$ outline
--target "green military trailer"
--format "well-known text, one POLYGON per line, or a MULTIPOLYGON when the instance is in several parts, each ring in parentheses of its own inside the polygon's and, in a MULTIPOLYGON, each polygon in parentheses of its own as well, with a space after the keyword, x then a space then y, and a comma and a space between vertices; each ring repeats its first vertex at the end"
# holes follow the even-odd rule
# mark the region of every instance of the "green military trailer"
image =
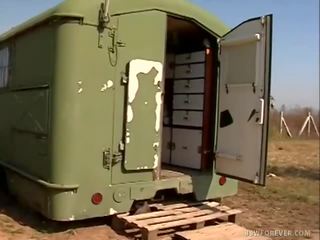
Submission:
POLYGON ((268 123, 268 111, 270 87, 272 16, 268 15, 249 20, 230 30, 215 17, 185 0, 67 0, 53 8, 0 36, 0 162, 2 185, 6 185, 11 193, 50 219, 61 221, 69 221, 116 214, 129 211, 137 202, 150 200, 169 191, 181 195, 188 194, 199 200, 214 199, 236 194, 238 180, 265 185, 268 123))

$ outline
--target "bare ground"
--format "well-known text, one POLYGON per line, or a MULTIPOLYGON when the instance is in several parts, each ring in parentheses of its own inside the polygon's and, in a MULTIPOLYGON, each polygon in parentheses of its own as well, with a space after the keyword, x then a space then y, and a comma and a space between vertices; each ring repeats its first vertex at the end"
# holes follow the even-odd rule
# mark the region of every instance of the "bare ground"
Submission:
MULTIPOLYGON (((266 187, 258 187, 243 183, 241 183, 238 195, 236 196, 224 199, 223 203, 229 206, 243 209, 245 212, 238 217, 238 224, 253 230, 314 230, 319 229, 319 140, 295 140, 293 141, 274 141, 270 144, 269 151, 269 162, 268 171, 269 175, 266 187)), ((16 203, 16 201, 2 192, 0 192, 0 240, 117 240, 122 240, 127 238, 117 235, 108 225, 110 218, 103 218, 71 223, 58 223, 47 220, 16 203)), ((274 238, 277 239, 306 239, 302 237, 286 238, 274 238)))

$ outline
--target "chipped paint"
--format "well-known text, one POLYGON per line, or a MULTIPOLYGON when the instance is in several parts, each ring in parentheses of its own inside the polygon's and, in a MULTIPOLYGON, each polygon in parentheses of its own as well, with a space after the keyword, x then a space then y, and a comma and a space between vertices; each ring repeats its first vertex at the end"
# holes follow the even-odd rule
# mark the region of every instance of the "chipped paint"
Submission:
POLYGON ((126 143, 129 144, 130 142, 130 133, 128 129, 127 128, 126 135, 126 143))
POLYGON ((155 116, 156 114, 155 130, 157 132, 159 132, 161 123, 161 114, 162 98, 162 92, 160 91, 161 92, 157 92, 155 96, 156 103, 155 116))
POLYGON ((159 158, 158 154, 155 154, 154 157, 154 162, 153 169, 156 169, 158 166, 159 162, 159 158))
POLYGON ((156 69, 158 73, 157 74, 154 81, 154 84, 158 86, 162 79, 163 70, 163 66, 161 62, 150 61, 141 59, 135 59, 130 62, 129 83, 128 90, 129 88, 128 96, 129 100, 129 104, 133 102, 135 98, 139 88, 139 85, 138 74, 142 73, 146 74, 148 73, 154 68, 156 69))
POLYGON ((78 94, 79 94, 83 92, 82 83, 82 81, 78 81, 77 83, 78 87, 78 92, 77 90, 78 94))
MULTIPOLYGON (((161 89, 160 84, 162 80, 163 70, 163 66, 161 62, 150 61, 141 59, 135 59, 130 62, 129 80, 128 87, 128 99, 127 120, 128 122, 132 122, 134 113, 131 105, 136 97, 137 93, 139 89, 139 83, 138 74, 142 73, 145 74, 149 73, 154 67, 157 71, 157 75, 155 76, 154 83, 155 86, 158 86, 158 89, 161 89)), ((157 103, 157 114, 159 111, 159 121, 157 118, 156 125, 160 127, 160 119, 161 105, 159 107, 157 103)), ((160 94, 160 100, 161 98, 161 92, 159 92, 160 94)), ((146 106, 149 102, 145 102, 146 106)), ((156 97, 156 101, 158 97, 156 97)), ((160 103, 161 104, 161 100, 160 103)))
POLYGON ((73 215, 67 220, 72 221, 74 221, 75 220, 75 216, 73 215))
POLYGON ((112 80, 108 80, 107 83, 107 88, 112 88, 114 84, 112 80))
POLYGON ((110 208, 109 212, 111 216, 112 215, 119 213, 115 210, 116 209, 110 208))
POLYGON ((132 106, 130 105, 128 105, 127 114, 127 121, 128 123, 132 122, 133 118, 133 113, 132 106))
POLYGON ((156 152, 154 155, 154 162, 153 169, 156 169, 157 168, 159 164, 159 160, 158 151, 160 144, 159 142, 155 142, 154 144, 153 142, 153 147, 156 152))
POLYGON ((108 81, 108 82, 104 84, 103 85, 101 89, 100 90, 101 92, 105 92, 107 89, 112 88, 114 84, 113 81, 109 80, 108 81))
POLYGON ((153 145, 153 147, 156 151, 158 149, 160 144, 158 143, 160 142, 155 142, 153 145))
POLYGON ((103 92, 107 90, 107 84, 103 84, 102 89, 101 87, 100 91, 103 92))

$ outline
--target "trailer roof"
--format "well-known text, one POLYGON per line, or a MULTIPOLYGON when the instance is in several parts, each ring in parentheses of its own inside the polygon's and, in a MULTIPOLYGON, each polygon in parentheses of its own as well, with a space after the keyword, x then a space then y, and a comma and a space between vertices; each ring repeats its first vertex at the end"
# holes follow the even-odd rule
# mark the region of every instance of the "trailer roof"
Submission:
MULTIPOLYGON (((200 25, 208 31, 216 35, 221 36, 225 34, 229 29, 216 17, 212 14, 194 5, 187 0, 110 0, 110 14, 111 16, 134 12, 150 11, 155 10, 162 11, 174 16, 182 17, 190 20, 200 25)), ((98 14, 97 10, 104 0, 66 0, 55 7, 54 7, 44 12, 13 28, 0 36, 0 42, 4 41, 35 26, 40 24, 49 19, 59 17, 68 17, 81 18, 84 22, 97 25, 98 14)))

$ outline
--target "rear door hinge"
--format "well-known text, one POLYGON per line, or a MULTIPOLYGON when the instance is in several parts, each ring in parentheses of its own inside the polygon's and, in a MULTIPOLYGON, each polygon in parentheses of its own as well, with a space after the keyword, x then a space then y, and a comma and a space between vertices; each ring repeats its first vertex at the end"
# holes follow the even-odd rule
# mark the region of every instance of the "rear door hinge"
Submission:
POLYGON ((123 157, 123 153, 121 152, 117 152, 113 154, 112 161, 112 166, 122 161, 123 157))
POLYGON ((111 150, 109 147, 107 150, 103 151, 103 168, 110 170, 111 156, 111 150))
POLYGON ((123 154, 121 152, 117 152, 111 155, 111 150, 109 147, 107 150, 103 151, 103 167, 106 169, 110 170, 111 167, 116 164, 122 161, 123 157, 123 154))

